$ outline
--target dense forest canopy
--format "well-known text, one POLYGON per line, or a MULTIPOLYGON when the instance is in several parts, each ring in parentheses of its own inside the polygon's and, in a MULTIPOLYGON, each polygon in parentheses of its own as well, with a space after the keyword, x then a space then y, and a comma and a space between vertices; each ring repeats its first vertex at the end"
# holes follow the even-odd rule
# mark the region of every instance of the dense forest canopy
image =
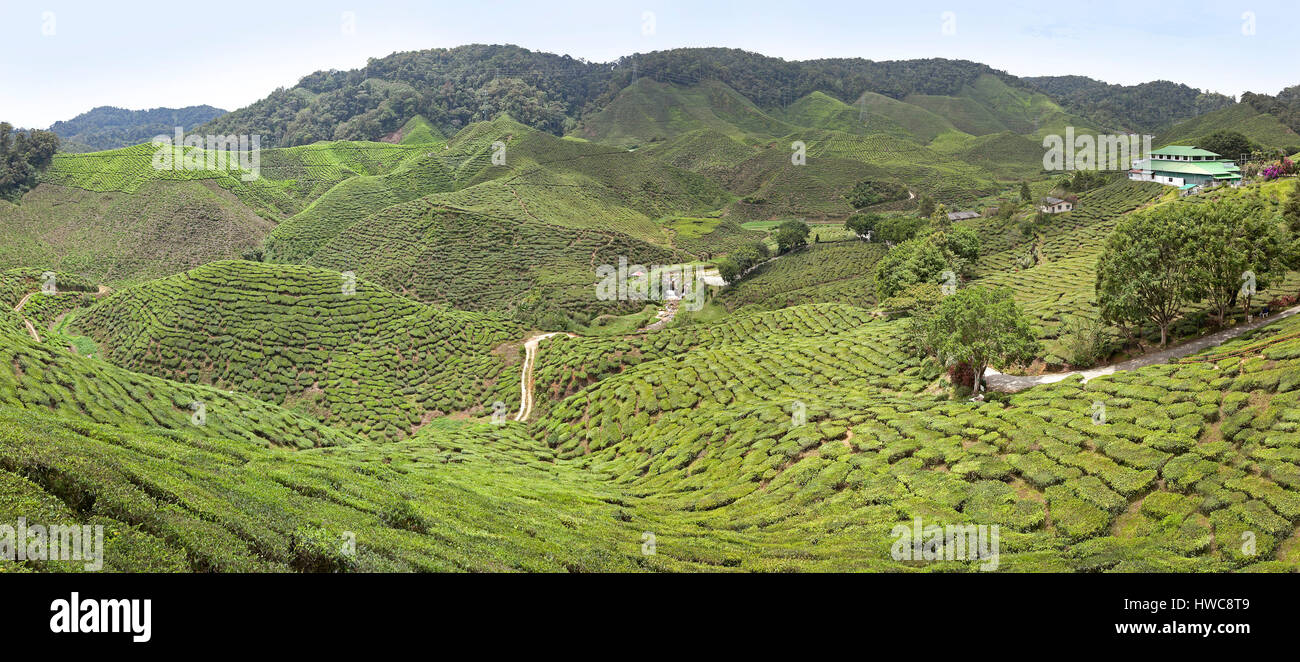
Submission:
POLYGON ((1090 119, 1099 124, 1134 131, 1153 132, 1171 123, 1231 106, 1236 102, 1230 97, 1220 94, 1200 91, 1185 85, 1162 80, 1127 86, 1110 84, 1083 76, 1028 77, 1023 80, 1053 97, 1068 110, 1090 119))
POLYGON ((226 113, 225 110, 206 105, 181 108, 158 108, 146 110, 130 110, 108 106, 97 107, 70 120, 56 122, 48 129, 60 137, 64 144, 64 151, 94 151, 115 149, 147 142, 156 135, 170 135, 178 125, 187 131, 226 113))
POLYGON ((597 63, 505 45, 470 45, 454 48, 398 53, 371 61, 361 69, 346 71, 320 71, 305 77, 293 88, 279 88, 266 98, 208 123, 203 130, 214 133, 255 133, 263 136, 263 145, 291 146, 322 140, 372 140, 393 132, 411 117, 419 113, 448 134, 471 122, 492 118, 503 111, 521 123, 558 135, 573 127, 579 118, 604 106, 636 78, 647 76, 666 82, 689 85, 713 78, 725 83, 763 108, 788 104, 814 91, 822 91, 850 104, 868 90, 899 99, 910 94, 954 94, 983 75, 996 75, 1014 87, 1028 87, 1020 79, 976 62, 940 59, 878 62, 857 58, 794 62, 740 50, 719 48, 680 49, 628 56, 611 63, 597 63))
POLYGON ((1300 134, 1300 84, 1282 90, 1277 96, 1247 92, 1242 97, 1242 101, 1249 104, 1258 112, 1271 114, 1288 127, 1300 134))
POLYGON ((50 132, 34 130, 15 132, 9 122, 0 122, 0 198, 14 200, 35 185, 37 174, 48 165, 59 146, 59 137, 50 132))

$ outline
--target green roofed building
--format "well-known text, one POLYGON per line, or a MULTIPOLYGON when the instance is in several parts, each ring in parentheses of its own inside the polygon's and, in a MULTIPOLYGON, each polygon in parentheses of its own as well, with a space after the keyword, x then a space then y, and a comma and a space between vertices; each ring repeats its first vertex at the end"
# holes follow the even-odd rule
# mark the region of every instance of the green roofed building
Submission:
POLYGON ((1219 184, 1240 185, 1242 180, 1239 167, 1232 160, 1223 158, 1217 153, 1191 146, 1170 145, 1150 152, 1147 158, 1134 160, 1129 179, 1139 181, 1152 181, 1185 189, 1201 186, 1219 184))

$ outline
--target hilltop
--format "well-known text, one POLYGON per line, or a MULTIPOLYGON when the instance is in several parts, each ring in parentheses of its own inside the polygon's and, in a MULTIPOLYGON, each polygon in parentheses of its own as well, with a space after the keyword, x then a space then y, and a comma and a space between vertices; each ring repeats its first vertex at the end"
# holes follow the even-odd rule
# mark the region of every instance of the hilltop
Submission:
MULTIPOLYGON (((365 68, 348 71, 317 71, 247 107, 216 118, 199 129, 205 133, 260 134, 270 147, 300 145, 322 140, 378 140, 397 131, 416 113, 446 136, 474 122, 491 119, 503 111, 531 128, 558 135, 599 112, 642 78, 687 87, 717 80, 766 112, 819 92, 849 104, 870 92, 957 118, 961 130, 977 135, 1005 130, 1029 134, 1056 123, 1043 117, 1054 109, 1084 119, 1080 124, 1149 131, 1232 104, 1228 98, 1161 81, 1131 87, 1112 86, 1079 77, 1020 78, 979 63, 939 58, 884 62, 853 58, 789 61, 735 49, 689 48, 630 55, 608 63, 593 63, 511 45, 474 45, 398 53, 370 61, 365 68), (1017 106, 1004 105, 1006 89, 1014 90, 1017 106)), ((631 119, 639 112, 658 113, 652 108, 623 115, 632 133, 645 132, 631 119)))
POLYGON ((131 146, 146 142, 158 135, 171 135, 176 127, 189 131, 222 115, 228 111, 206 105, 181 108, 157 108, 146 110, 130 110, 108 106, 97 107, 68 120, 57 121, 48 128, 61 138, 63 152, 86 152, 108 150, 131 146))

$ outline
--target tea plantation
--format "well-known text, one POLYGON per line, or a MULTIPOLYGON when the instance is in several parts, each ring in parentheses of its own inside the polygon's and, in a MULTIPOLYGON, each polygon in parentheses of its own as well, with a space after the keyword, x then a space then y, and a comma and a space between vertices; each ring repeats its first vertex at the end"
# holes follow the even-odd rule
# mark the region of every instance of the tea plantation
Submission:
POLYGON ((335 427, 378 439, 404 439, 434 417, 490 409, 496 400, 518 405, 517 375, 510 366, 518 357, 503 345, 520 340, 523 328, 505 319, 431 307, 392 294, 368 283, 319 269, 237 262, 216 262, 182 274, 117 292, 77 318, 77 328, 105 346, 106 360, 129 369, 192 384, 207 384, 244 393, 310 414, 335 427))
MULTIPOLYGON (((1071 212, 1039 218, 1032 200, 1076 186, 1041 170, 1041 136, 1086 123, 1042 93, 976 70, 956 85, 861 93, 831 75, 761 104, 740 91, 770 93, 759 83, 660 74, 603 81, 599 91, 538 92, 517 117, 455 108, 375 119, 381 134, 259 151, 257 170, 184 168, 209 153, 189 146, 166 152, 182 167, 157 167, 158 145, 57 156, 19 200, 0 202, 0 491, 0 518, 105 525, 108 571, 285 572, 979 571, 987 559, 909 560, 893 555, 899 524, 999 526, 998 572, 1300 572, 1300 316, 1284 318, 1176 361, 972 398, 958 377, 983 360, 923 358, 938 343, 924 325, 928 308, 964 300, 925 294, 944 266, 960 272, 957 288, 1010 288, 1029 352, 990 366, 1019 374, 1065 369, 1090 328, 1102 363, 1143 353, 1155 332, 1140 320, 1133 338, 1103 324, 1096 275, 1113 231, 1149 210, 1193 210, 1215 198, 1259 194, 1259 211, 1285 239, 1252 303, 1290 307, 1300 289, 1291 178, 1181 198, 1172 188, 1105 175, 1091 180, 1071 212), (656 275, 665 265, 698 265, 711 275, 700 310, 681 302, 597 296, 600 268, 626 261, 656 275), (917 235, 863 241, 844 224, 854 214, 875 212, 912 226, 917 235), (813 222, 805 245, 778 230, 791 219, 813 222), (938 208, 986 213, 950 223, 938 208), (41 293, 47 271, 54 271, 57 294, 41 293)), ((1170 330, 1176 343, 1211 331, 1208 303, 1184 304, 1170 330)), ((0 563, 0 571, 80 571, 75 563, 0 563)), ((361 136, 363 119, 322 135, 361 136)))

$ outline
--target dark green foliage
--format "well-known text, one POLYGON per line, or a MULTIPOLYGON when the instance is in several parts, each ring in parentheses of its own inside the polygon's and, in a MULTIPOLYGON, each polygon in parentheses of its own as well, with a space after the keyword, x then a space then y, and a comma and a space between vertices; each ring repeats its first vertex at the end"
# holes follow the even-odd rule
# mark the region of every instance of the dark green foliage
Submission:
POLYGON ((860 237, 864 237, 873 233, 879 224, 883 217, 877 214, 865 213, 855 213, 846 219, 845 224, 845 228, 853 232, 860 237))
POLYGON ((909 194, 906 186, 896 182, 865 180, 854 185, 853 189, 844 198, 856 209, 860 209, 884 202, 889 202, 907 199, 909 194))
POLYGON ((1128 86, 1111 84, 1081 76, 1047 76, 1026 78, 1025 81, 1054 96, 1067 109, 1090 119, 1101 125, 1134 131, 1155 131, 1173 122, 1230 106, 1234 103, 1231 97, 1214 93, 1204 93, 1187 85, 1164 81, 1157 81, 1128 86))
POLYGON ((1197 140, 1196 146, 1209 151, 1217 153, 1225 158, 1236 159, 1244 155, 1250 155, 1261 147, 1239 132, 1233 131, 1218 131, 1197 140))
POLYGON ((55 122, 49 130, 60 137, 64 142, 83 146, 84 151, 110 150, 145 143, 159 135, 173 136, 176 126, 187 132, 227 112, 211 106, 203 105, 180 108, 156 108, 148 110, 130 110, 107 106, 98 107, 81 114, 70 120, 55 122))
MULTIPOLYGON (((925 218, 905 215, 893 215, 882 218, 877 224, 877 232, 879 241, 896 244, 905 242, 915 237, 921 228, 925 227, 927 222, 925 218)), ((873 234, 873 239, 878 238, 873 234)))
POLYGON ((0 122, 0 199, 16 199, 35 185, 38 174, 49 165, 59 146, 59 137, 50 132, 34 130, 14 132, 12 126, 6 122, 0 122))
POLYGON ((799 220, 791 220, 782 223, 776 230, 775 237, 779 252, 784 253, 806 245, 810 229, 806 222, 799 220))
POLYGON ((978 391, 986 366, 993 365, 1003 367, 1031 361, 1039 350, 1036 336, 1015 302, 1010 290, 970 287, 946 297, 928 314, 912 320, 921 348, 944 365, 964 364, 970 367, 978 391))
POLYGON ((882 299, 893 296, 908 286, 917 283, 942 283, 942 273, 951 269, 949 261, 942 248, 936 245, 927 238, 920 238, 906 241, 894 247, 879 260, 874 271, 877 295, 882 299))

